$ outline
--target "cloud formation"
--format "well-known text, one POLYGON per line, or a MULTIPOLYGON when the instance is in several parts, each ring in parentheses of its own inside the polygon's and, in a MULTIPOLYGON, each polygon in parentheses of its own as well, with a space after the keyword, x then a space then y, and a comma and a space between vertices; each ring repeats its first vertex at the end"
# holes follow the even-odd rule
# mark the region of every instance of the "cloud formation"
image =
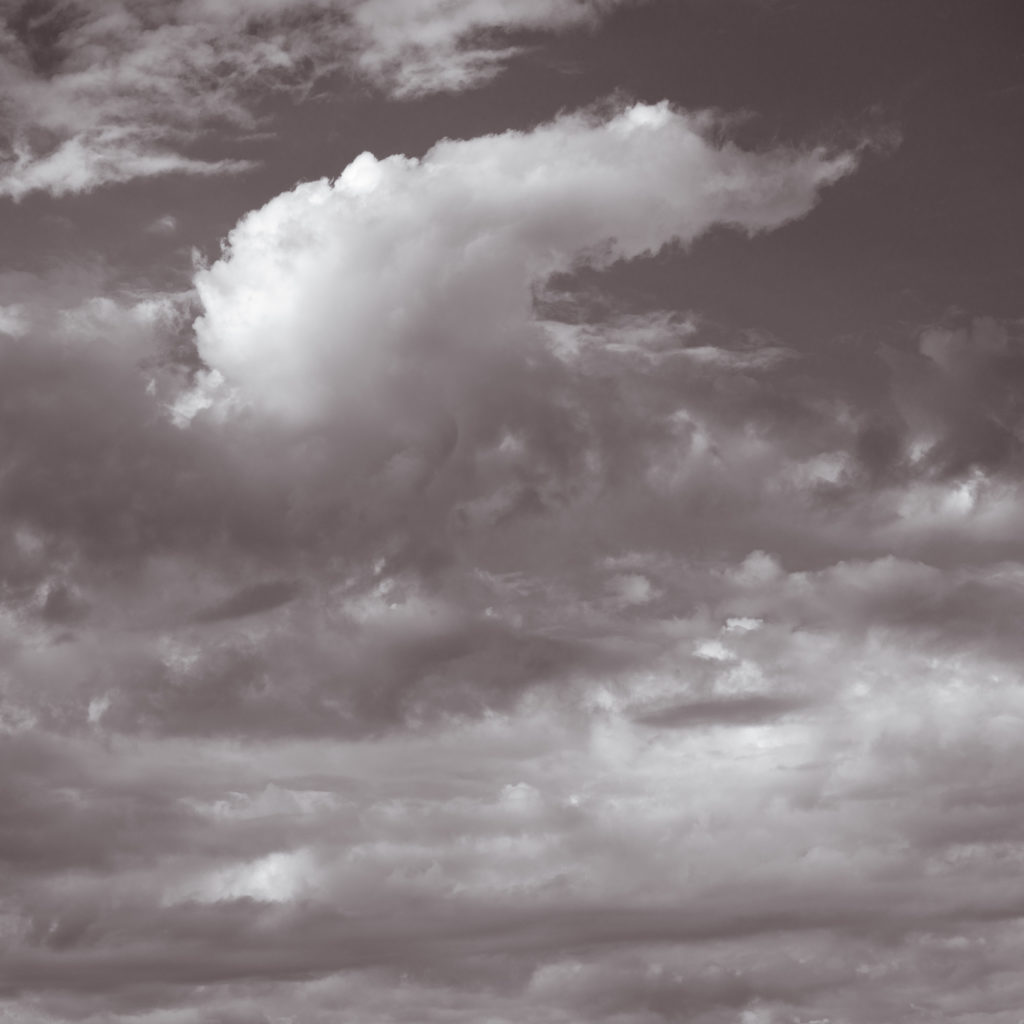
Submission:
POLYGON ((481 84, 497 75, 522 46, 500 41, 511 34, 547 32, 592 26, 614 10, 636 0, 463 0, 441 6, 426 0, 365 0, 350 5, 358 47, 357 65, 361 72, 400 98, 442 91, 454 91, 481 84))
POLYGON ((453 372, 470 374, 481 361, 489 377, 502 357, 522 363, 521 349, 537 343, 532 291, 557 272, 584 265, 601 267, 657 251, 670 243, 687 244, 716 224, 753 232, 771 229, 808 212, 821 189, 854 169, 852 156, 816 151, 753 153, 712 142, 713 118, 680 114, 666 105, 635 105, 608 119, 572 114, 530 131, 439 143, 420 160, 362 154, 335 180, 303 184, 248 215, 229 235, 226 255, 195 278, 204 313, 197 324, 198 351, 206 363, 263 410, 302 422, 356 411, 364 394, 390 418, 405 405, 452 407, 474 382, 450 378, 453 372), (402 389, 404 402, 381 401, 381 390, 402 389))
POLYGON ((780 1024, 1012 1020, 1020 1004, 1020 639, 1024 579, 1018 560, 1021 326, 1008 320, 951 318, 869 351, 800 352, 782 340, 678 310, 613 308, 587 286, 718 229, 753 236, 807 216, 857 161, 814 145, 754 152, 722 140, 715 121, 661 104, 563 116, 531 131, 440 142, 422 158, 360 156, 334 180, 299 184, 243 218, 188 295, 102 297, 41 278, 0 279, 1 605, 0 853, 5 863, 0 991, 15 1020, 191 1024, 276 1021, 780 1024), (849 385, 854 361, 871 387, 849 385))
POLYGON ((103 185, 171 173, 207 175, 240 172, 253 165, 249 158, 225 153, 223 144, 265 127, 258 110, 268 94, 303 95, 326 76, 341 71, 403 98, 473 87, 497 75, 518 48, 504 40, 510 34, 556 31, 593 24, 623 0, 515 0, 511 3, 470 0, 441 4, 404 0, 112 0, 90 4, 74 0, 2 0, 0 18, 0 195, 18 199, 35 190, 58 195, 88 191, 103 185))

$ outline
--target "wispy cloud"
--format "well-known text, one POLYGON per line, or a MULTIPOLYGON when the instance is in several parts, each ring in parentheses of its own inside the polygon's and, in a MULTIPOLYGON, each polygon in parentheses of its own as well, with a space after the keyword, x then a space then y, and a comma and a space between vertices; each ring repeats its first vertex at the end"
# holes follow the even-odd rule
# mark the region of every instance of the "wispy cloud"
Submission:
POLYGON ((327 73, 344 71, 398 96, 472 88, 497 74, 517 50, 502 41, 508 33, 558 30, 595 22, 617 3, 570 0, 517 0, 513 3, 466 0, 444 4, 391 0, 263 0, 256 4, 225 0, 108 0, 99 4, 74 0, 8 0, 9 11, 0 29, 0 129, 5 137, 0 150, 0 194, 17 199, 35 190, 61 194, 84 192, 106 184, 171 173, 200 174, 238 173, 253 165, 249 159, 224 153, 225 144, 259 125, 258 104, 269 90, 303 94, 327 73), (212 139, 223 149, 219 155, 202 152, 212 139))
POLYGON ((484 83, 498 74, 523 47, 506 41, 510 34, 549 32, 594 25, 616 8, 642 0, 460 0, 442 6, 430 0, 365 0, 350 5, 356 34, 356 64, 361 72, 401 98, 434 92, 456 91, 484 83))

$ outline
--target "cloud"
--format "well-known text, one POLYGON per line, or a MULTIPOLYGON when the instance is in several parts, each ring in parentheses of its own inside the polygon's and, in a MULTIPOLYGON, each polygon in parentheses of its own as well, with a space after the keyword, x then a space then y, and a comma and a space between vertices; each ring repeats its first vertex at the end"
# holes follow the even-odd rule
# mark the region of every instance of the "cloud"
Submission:
POLYGON ((366 0, 353 6, 353 21, 360 38, 357 66, 373 80, 383 83, 396 96, 407 97, 442 91, 454 91, 480 84, 496 76, 522 47, 492 43, 504 34, 562 30, 592 26, 617 7, 625 6, 630 0, 480 0, 458 0, 440 7, 429 0, 366 0))
POLYGON ((176 233, 178 226, 177 218, 171 214, 166 214, 152 221, 146 228, 147 233, 162 236, 170 236, 176 233))
POLYGON ((990 471, 1021 463, 1021 434, 1024 412, 1020 398, 1020 383, 1024 375, 1024 340, 1017 325, 1009 325, 981 316, 962 326, 931 326, 920 333, 916 366, 907 365, 915 357, 891 354, 898 405, 913 436, 914 456, 938 479, 961 478, 975 469, 990 471))
POLYGON ((719 724, 759 724, 801 709, 806 706, 805 702, 782 696, 755 696, 718 699, 685 703, 644 713, 635 719, 642 724, 662 728, 691 728, 719 724))
POLYGON ((148 0, 141 4, 110 0, 99 5, 72 0, 6 0, 9 15, 0 30, 0 83, 5 97, 0 122, 9 140, 0 152, 0 195, 18 199, 35 190, 58 195, 88 191, 104 185, 164 174, 237 174, 254 165, 246 156, 202 153, 210 138, 236 140, 260 126, 257 109, 268 91, 302 96, 327 75, 344 70, 394 94, 406 96, 472 87, 496 75, 517 50, 500 41, 508 33, 552 31, 593 24, 618 4, 609 0, 516 0, 515 4, 468 0, 438 5, 404 0, 261 0, 257 4, 230 0, 148 0))
MULTIPOLYGON (((773 1001, 789 1012, 809 997, 866 1024, 878 1006, 897 1013, 907 992, 933 992, 935 958, 985 939, 1008 955, 1020 944, 1004 879, 981 880, 978 862, 949 858, 949 839, 928 831, 963 813, 946 801, 948 772, 995 792, 983 760, 928 761, 928 736, 889 705, 887 717, 848 719, 839 760, 822 767, 807 759, 818 747, 815 725, 800 723, 784 737, 764 731, 711 741, 695 730, 669 731, 658 739, 623 724, 558 722, 543 711, 366 747, 330 743, 291 747, 261 745, 261 757, 210 744, 12 745, 8 759, 41 786, 68 792, 38 817, 34 834, 68 856, 118 856, 116 891, 109 875, 71 874, 55 890, 52 876, 21 875, 21 904, 33 927, 11 959, 6 991, 129 1012, 133 1006, 225 1002, 251 984, 271 985, 267 995, 315 1021, 318 990, 329 1020, 331 986, 313 987, 305 997, 287 987, 321 976, 369 1009, 401 976, 432 1007, 452 999, 473 1020, 466 993, 475 991, 510 1014, 548 1005, 554 1020, 647 1013, 637 1019, 672 1020, 685 993, 692 1011, 713 1014, 773 1001), (135 829, 125 809, 148 794, 160 828, 135 829), (55 843, 63 828, 94 818, 91 843, 55 843), (112 811, 129 830, 133 844, 109 824, 112 811), (896 729, 900 742, 879 750, 877 741, 896 729)), ((1010 771, 992 822, 1013 823, 1021 792, 1010 771)), ((973 748, 1012 745, 1012 731, 989 727, 973 748)), ((959 984, 977 993, 991 972, 981 965, 959 984)), ((938 708, 930 725, 954 726, 955 715, 938 708)), ((400 1005, 388 1005, 380 1019, 402 1020, 400 1005)))
POLYGON ((8 328, 0 339, 0 698, 0 854, 5 872, 0 993, 15 1020, 186 1024, 286 1019, 315 1024, 338 1020, 636 1024, 839 1021, 855 1024, 1018 1014, 1022 944, 1020 722, 1019 464, 1013 450, 975 444, 982 422, 1017 438, 1018 324, 983 320, 910 329, 900 346, 849 355, 870 387, 855 391, 843 353, 800 352, 781 339, 683 311, 614 309, 583 285, 720 226, 752 234, 804 217, 854 161, 813 147, 753 152, 719 140, 711 118, 644 105, 561 117, 532 131, 441 142, 421 159, 360 157, 335 180, 301 184, 245 217, 189 296, 108 295, 96 274, 0 276, 8 328))
POLYGON ((223 621, 227 619, 244 617, 272 610, 292 600, 299 591, 299 587, 294 583, 286 581, 276 581, 257 584, 247 587, 228 598, 197 614, 192 620, 199 623, 223 621))
POLYGON ((25 333, 28 325, 25 313, 21 306, 12 303, 12 305, 0 307, 0 332, 15 337, 25 333))
POLYGON ((225 256, 195 277, 204 312, 195 326, 201 357, 251 404, 297 422, 373 415, 367 404, 380 405, 382 390, 404 395, 384 415, 393 420, 402 407, 449 405, 452 390, 470 391, 472 382, 446 379, 463 364, 467 378, 480 363, 489 372, 502 359, 523 363, 522 349, 538 343, 530 292, 553 274, 579 264, 601 266, 657 251, 670 243, 688 244, 717 223, 753 232, 770 229, 808 213, 820 189, 853 170, 853 157, 819 150, 750 153, 711 141, 712 118, 679 113, 664 104, 633 106, 606 120, 584 114, 568 115, 530 131, 439 143, 420 160, 362 154, 333 183, 326 180, 301 185, 250 214, 231 232, 225 256))
POLYGON ((141 178, 172 174, 212 175, 238 173, 255 166, 249 160, 227 159, 210 161, 190 158, 172 152, 151 149, 143 142, 125 138, 123 133, 98 130, 90 136, 67 139, 43 157, 38 156, 25 146, 15 145, 12 157, 4 162, 2 183, 3 193, 17 200, 34 191, 45 191, 57 196, 91 190, 99 186, 119 183, 141 178))

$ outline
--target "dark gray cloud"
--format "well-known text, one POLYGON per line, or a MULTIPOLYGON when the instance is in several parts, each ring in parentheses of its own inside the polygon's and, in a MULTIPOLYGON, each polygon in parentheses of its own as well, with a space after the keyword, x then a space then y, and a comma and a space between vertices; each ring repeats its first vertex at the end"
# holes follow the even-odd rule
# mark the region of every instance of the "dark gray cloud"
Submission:
POLYGON ((292 601, 300 592, 300 586, 294 582, 284 581, 274 581, 254 584, 244 588, 222 601, 215 604, 196 614, 192 621, 196 623, 210 623, 256 615, 278 608, 292 601))
POLYGON ((669 729, 692 728, 720 725, 752 725, 768 723, 792 712, 801 710, 807 706, 805 701, 780 695, 774 696, 755 695, 747 697, 726 698, 688 702, 644 712, 636 716, 635 721, 643 725, 669 729))

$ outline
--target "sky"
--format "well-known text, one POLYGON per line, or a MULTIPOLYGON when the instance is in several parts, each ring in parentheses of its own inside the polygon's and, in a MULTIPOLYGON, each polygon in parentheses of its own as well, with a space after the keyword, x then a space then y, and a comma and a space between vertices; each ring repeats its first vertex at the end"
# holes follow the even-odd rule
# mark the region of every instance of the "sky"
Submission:
POLYGON ((1024 17, 1008 0, 0 0, 0 1023, 48 1024, 1019 1024, 1024 1018, 1024 783, 1020 770, 1024 588, 1024 17))

